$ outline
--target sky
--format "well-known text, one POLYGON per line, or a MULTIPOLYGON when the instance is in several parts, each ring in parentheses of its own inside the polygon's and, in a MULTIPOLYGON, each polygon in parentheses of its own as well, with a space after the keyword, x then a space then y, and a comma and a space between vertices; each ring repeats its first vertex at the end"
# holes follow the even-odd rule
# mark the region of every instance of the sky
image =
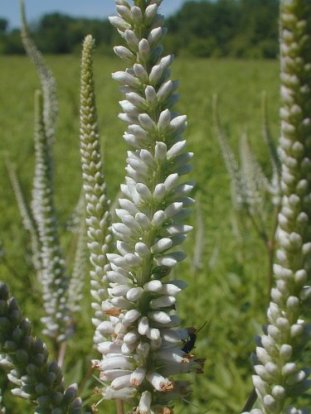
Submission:
MULTIPOLYGON (((29 22, 36 20, 43 14, 57 11, 63 13, 75 16, 93 17, 98 18, 103 18, 113 14, 115 9, 114 0, 25 0, 27 17, 29 22)), ((10 28, 19 26, 19 0, 0 0, 0 17, 3 17, 9 20, 10 28)), ((161 7, 161 12, 166 15, 171 14, 179 8, 185 0, 164 0, 164 1, 161 7)))

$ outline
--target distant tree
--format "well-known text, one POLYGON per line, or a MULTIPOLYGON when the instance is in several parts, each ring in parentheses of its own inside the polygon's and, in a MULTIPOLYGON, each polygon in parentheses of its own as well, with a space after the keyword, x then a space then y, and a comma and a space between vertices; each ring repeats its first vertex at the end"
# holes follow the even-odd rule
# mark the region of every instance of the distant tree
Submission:
MULTIPOLYGON (((175 14, 167 19, 169 33, 164 42, 167 50, 172 53, 189 55, 202 58, 211 57, 262 58, 275 58, 278 54, 278 35, 277 24, 279 4, 279 0, 187 0, 175 14)), ((32 26, 33 37, 41 50, 45 53, 57 54, 72 53, 81 47, 82 39, 91 32, 96 39, 97 49, 103 53, 111 53, 111 46, 114 42, 114 32, 108 20, 76 18, 60 13, 45 14, 37 24, 32 26)), ((8 31, 8 22, 0 17, 0 53, 23 53, 17 31, 8 31)))
POLYGON ((241 13, 240 26, 238 32, 243 35, 245 40, 244 45, 244 57, 248 57, 249 54, 255 51, 259 57, 269 58, 276 57, 278 50, 278 26, 277 22, 278 20, 279 0, 240 0, 240 7, 241 13))
POLYGON ((217 56, 256 57, 276 57, 278 50, 278 41, 277 24, 279 0, 220 0, 216 1, 206 0, 197 1, 193 0, 185 3, 179 11, 168 19, 167 24, 170 35, 166 41, 170 49, 176 52, 186 51, 190 54, 200 57, 217 56))
POLYGON ((39 22, 36 31, 35 35, 36 41, 39 47, 43 52, 56 54, 61 53, 70 53, 72 49, 72 45, 70 41, 70 32, 69 30, 70 24, 73 20, 73 18, 69 16, 59 13, 51 13, 43 16, 39 22))
POLYGON ((11 31, 2 39, 3 42, 1 46, 0 46, 2 50, 2 53, 7 54, 25 54, 24 49, 22 43, 19 29, 15 29, 11 31))
POLYGON ((8 28, 8 20, 4 18, 0 17, 0 36, 6 33, 6 32, 8 28))

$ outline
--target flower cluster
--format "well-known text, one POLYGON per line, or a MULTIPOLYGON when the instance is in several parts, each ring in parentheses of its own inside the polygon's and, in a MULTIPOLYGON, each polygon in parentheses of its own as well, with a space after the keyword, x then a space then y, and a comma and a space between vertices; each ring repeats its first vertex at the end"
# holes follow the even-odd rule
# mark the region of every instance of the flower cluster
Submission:
POLYGON ((31 245, 31 258, 33 266, 36 271, 38 279, 40 280, 41 270, 42 272, 41 248, 37 225, 31 210, 28 205, 24 194, 22 188, 21 184, 14 166, 13 166, 9 160, 6 164, 12 188, 14 192, 17 203, 22 220, 25 230, 29 233, 30 237, 31 245))
POLYGON ((76 396, 77 392, 75 384, 64 390, 62 373, 56 362, 48 362, 48 352, 46 346, 38 339, 32 336, 30 323, 23 316, 14 298, 10 297, 6 284, 0 283, 0 350, 2 359, 1 364, 5 364, 11 370, 8 374, 8 379, 16 386, 11 392, 16 395, 36 402, 37 406, 36 413, 47 414, 55 413, 64 414, 77 414, 82 413, 82 409, 81 400, 76 396))
POLYGON ((58 104, 56 94, 56 83, 52 73, 45 63, 42 55, 31 38, 29 34, 25 11, 24 0, 20 0, 21 16, 21 36, 25 50, 28 55, 35 66, 39 77, 44 100, 43 107, 43 116, 46 135, 49 145, 53 145, 55 134, 55 127, 58 110, 58 104))
POLYGON ((69 333, 71 320, 69 315, 68 302, 68 278, 65 272, 65 268, 58 238, 53 196, 53 186, 51 176, 50 150, 44 124, 43 115, 43 104, 41 92, 37 91, 35 98, 35 144, 36 164, 35 171, 34 190, 36 210, 36 218, 41 244, 42 270, 41 275, 41 279, 43 290, 43 297, 46 316, 41 319, 46 325, 44 333, 53 338, 59 342, 64 341, 69 333))
POLYGON ((68 305, 70 310, 73 314, 81 311, 81 304, 83 300, 83 291, 85 283, 85 276, 87 272, 88 265, 88 259, 86 245, 86 238, 85 223, 82 216, 80 219, 81 221, 80 225, 77 229, 77 238, 75 255, 72 272, 69 285, 69 292, 68 305))
POLYGON ((268 324, 256 350, 257 362, 253 379, 261 409, 251 410, 251 414, 261 414, 301 413, 309 412, 291 407, 293 397, 300 395, 308 388, 307 371, 301 364, 301 353, 309 337, 309 326, 307 320, 311 295, 310 282, 311 248, 311 229, 310 225, 311 203, 310 195, 311 163, 311 121, 310 117, 311 103, 310 81, 311 77, 311 5, 309 1, 301 0, 283 0, 281 4, 281 98, 282 102, 281 113, 281 134, 280 145, 282 165, 281 181, 282 191, 281 210, 278 219, 277 242, 278 240, 277 262, 273 267, 277 285, 272 289, 270 305, 268 309, 268 324))
POLYGON ((172 56, 162 56, 161 40, 164 34, 163 19, 158 10, 161 0, 135 1, 133 6, 124 0, 117 0, 117 16, 109 18, 128 45, 115 47, 115 53, 129 65, 127 70, 114 73, 113 77, 120 85, 125 97, 120 103, 123 112, 118 116, 129 125, 123 137, 129 146, 127 159, 125 183, 121 185, 121 195, 112 228, 116 239, 117 252, 107 254, 111 267, 107 274, 109 298, 103 302, 102 308, 108 317, 97 328, 103 339, 96 345, 103 356, 102 360, 97 362, 101 379, 109 384, 103 391, 104 398, 127 400, 135 397, 137 401, 136 414, 159 413, 171 413, 172 400, 180 397, 187 389, 184 382, 173 381, 171 376, 199 368, 199 362, 184 349, 189 331, 179 328, 179 319, 176 313, 176 297, 186 284, 179 280, 169 280, 168 276, 177 263, 184 259, 184 253, 177 248, 185 239, 191 227, 183 223, 193 202, 189 195, 194 185, 182 177, 191 170, 189 162, 193 155, 186 150, 186 142, 182 137, 186 124, 186 116, 178 115, 173 108, 177 100, 176 89, 177 83, 169 79, 172 56))
MULTIPOLYGON (((90 35, 85 38, 83 46, 81 69, 80 124, 80 148, 82 168, 83 187, 85 199, 87 236, 88 240, 88 246, 90 253, 90 260, 92 267, 90 274, 91 278, 91 292, 93 299, 92 305, 95 312, 93 323, 97 327, 103 319, 105 315, 102 309, 102 303, 106 296, 106 273, 109 267, 106 255, 110 247, 112 239, 110 232, 111 219, 110 212, 110 201, 106 193, 106 186, 101 157, 100 142, 98 129, 92 63, 92 56, 94 45, 94 40, 90 35)), ((101 338, 101 334, 96 331, 95 336, 95 342, 100 342, 101 338)))

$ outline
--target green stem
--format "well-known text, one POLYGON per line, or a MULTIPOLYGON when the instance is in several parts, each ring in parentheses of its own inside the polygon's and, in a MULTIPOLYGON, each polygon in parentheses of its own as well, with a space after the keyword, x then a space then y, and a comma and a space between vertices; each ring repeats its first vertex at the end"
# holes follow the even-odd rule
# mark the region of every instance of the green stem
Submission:
POLYGON ((83 392, 86 385, 88 381, 92 376, 93 373, 95 369, 91 364, 87 371, 80 384, 78 390, 78 395, 82 395, 83 392))
POLYGON ((255 389, 253 388, 242 410, 241 409, 241 413, 245 412, 249 412, 253 407, 257 399, 257 395, 255 389))

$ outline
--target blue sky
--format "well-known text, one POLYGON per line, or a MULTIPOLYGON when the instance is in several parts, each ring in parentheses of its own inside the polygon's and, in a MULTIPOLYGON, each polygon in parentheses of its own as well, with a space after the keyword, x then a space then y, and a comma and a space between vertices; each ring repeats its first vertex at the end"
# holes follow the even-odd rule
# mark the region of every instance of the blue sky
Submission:
MULTIPOLYGON (((103 18, 114 13, 114 0, 25 0, 26 5, 27 17, 29 21, 35 20, 43 14, 56 11, 73 15, 79 16, 103 18)), ((0 0, 0 16, 8 19, 10 23, 10 27, 15 27, 19 25, 19 0, 0 0)), ((163 14, 168 15, 178 9, 185 0, 164 0, 161 10, 163 14)))

